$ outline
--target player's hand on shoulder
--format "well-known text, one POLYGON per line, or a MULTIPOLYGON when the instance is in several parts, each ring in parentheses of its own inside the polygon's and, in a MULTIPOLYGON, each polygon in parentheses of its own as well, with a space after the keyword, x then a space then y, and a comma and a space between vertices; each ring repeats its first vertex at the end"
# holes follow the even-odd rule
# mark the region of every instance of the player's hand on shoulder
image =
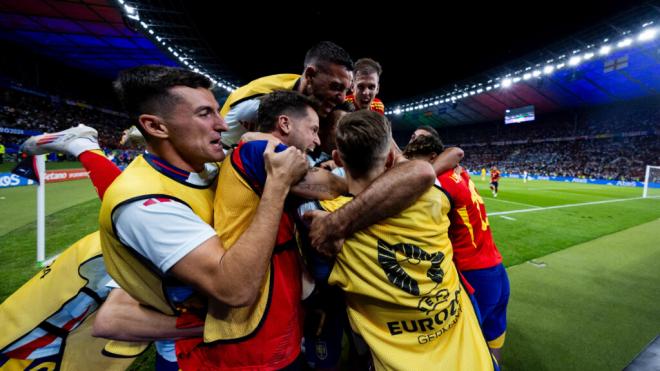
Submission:
POLYGON ((294 147, 289 147, 283 151, 275 153, 276 142, 269 141, 264 152, 264 159, 268 177, 274 180, 279 181, 288 186, 297 183, 307 172, 309 166, 306 155, 301 151, 294 147))
POLYGON ((339 253, 343 245, 344 239, 334 233, 339 229, 333 226, 329 213, 325 211, 314 210, 304 213, 303 218, 305 224, 309 225, 309 239, 312 246, 319 254, 328 257, 332 257, 339 253))

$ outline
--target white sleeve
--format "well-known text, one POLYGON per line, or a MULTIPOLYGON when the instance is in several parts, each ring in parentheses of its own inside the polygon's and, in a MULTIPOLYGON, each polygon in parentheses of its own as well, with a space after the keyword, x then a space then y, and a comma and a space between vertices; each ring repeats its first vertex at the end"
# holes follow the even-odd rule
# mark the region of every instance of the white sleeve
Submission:
POLYGON ((182 258, 201 244, 217 234, 215 230, 207 224, 185 204, 166 198, 153 198, 140 200, 120 206, 113 214, 113 221, 119 240, 124 244, 131 247, 165 273, 182 258))
POLYGON ((344 167, 338 167, 332 170, 332 172, 333 174, 343 178, 346 178, 346 175, 344 167))
POLYGON ((303 203, 298 207, 297 211, 298 217, 305 227, 309 228, 310 226, 303 218, 303 216, 306 212, 316 210, 321 210, 321 208, 317 201, 309 201, 304 203, 303 203))
POLYGON ((241 122, 256 123, 257 119, 257 114, 260 101, 258 98, 248 100, 244 101, 234 106, 229 110, 224 118, 228 126, 228 131, 222 133, 222 142, 227 145, 232 146, 238 143, 242 135, 247 131, 241 122))
POLYGON ((119 284, 113 279, 110 279, 106 284, 105 286, 112 289, 120 288, 119 284))

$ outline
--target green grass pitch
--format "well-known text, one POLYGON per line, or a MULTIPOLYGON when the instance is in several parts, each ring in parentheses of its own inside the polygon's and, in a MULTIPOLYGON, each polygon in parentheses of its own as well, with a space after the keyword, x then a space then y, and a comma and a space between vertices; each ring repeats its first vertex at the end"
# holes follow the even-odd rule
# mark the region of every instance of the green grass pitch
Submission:
MULTIPOLYGON (((512 291, 509 313, 509 328, 504 351, 504 366, 506 370, 595 369, 621 369, 657 334, 660 324, 657 309, 660 305, 660 292, 656 289, 660 278, 660 247, 657 243, 660 213, 660 198, 641 199, 642 189, 542 181, 523 182, 517 179, 501 179, 499 196, 493 199, 486 182, 474 175, 474 180, 485 201, 494 236, 510 275, 512 291)), ((3 300, 38 270, 35 260, 35 187, 0 189, 0 209, 3 215, 0 227, 0 262, 0 300, 3 300)), ((89 180, 47 185, 47 256, 51 256, 97 228, 97 213, 100 205, 89 180)), ((137 369, 149 369, 149 360, 139 363, 137 369)))

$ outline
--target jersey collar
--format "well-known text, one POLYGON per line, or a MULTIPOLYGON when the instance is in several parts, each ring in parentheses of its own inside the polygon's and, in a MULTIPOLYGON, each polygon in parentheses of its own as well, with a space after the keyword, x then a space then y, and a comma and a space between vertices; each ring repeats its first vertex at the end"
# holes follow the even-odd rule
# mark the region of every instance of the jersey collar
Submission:
POLYGON ((179 182, 194 187, 207 187, 213 183, 218 173, 217 165, 213 163, 209 163, 205 164, 205 169, 200 173, 186 171, 173 165, 161 158, 151 153, 145 152, 143 155, 146 161, 156 170, 162 174, 179 182))

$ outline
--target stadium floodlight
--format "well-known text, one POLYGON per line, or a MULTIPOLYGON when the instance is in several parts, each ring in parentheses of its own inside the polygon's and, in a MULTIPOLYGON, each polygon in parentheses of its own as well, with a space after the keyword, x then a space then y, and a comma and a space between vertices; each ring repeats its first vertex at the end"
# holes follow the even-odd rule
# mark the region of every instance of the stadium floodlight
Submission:
POLYGON ((500 84, 496 84, 492 87, 496 89, 500 87, 500 84))
POLYGON ((132 15, 136 14, 136 9, 134 7, 127 4, 125 4, 124 6, 125 12, 126 10, 127 15, 132 15))
POLYGON ((477 94, 481 94, 483 91, 483 89, 479 88, 481 89, 478 89, 477 92, 476 90, 477 94))
POLYGON ((585 54, 583 58, 586 60, 592 59, 591 58, 595 55, 593 54, 595 53, 589 52, 585 54))
POLYGON ((492 90, 492 86, 486 86, 486 91, 488 91, 492 90))
POLYGON ((547 75, 551 74, 554 70, 554 66, 550 65, 544 66, 543 73, 547 75))
POLYGON ((653 40, 656 36, 657 32, 657 28, 651 28, 645 30, 640 33, 637 39, 639 41, 643 41, 641 42, 653 40))
POLYGON ((559 69, 561 69, 565 67, 565 64, 563 63, 559 63, 556 68, 559 69))
POLYGON ((153 36, 154 32, 152 29, 151 29, 148 29, 149 34, 152 34, 153 36))
POLYGON ((539 77, 541 75, 541 71, 539 70, 535 70, 532 72, 532 76, 535 77, 539 77))
POLYGON ((617 47, 620 48, 622 48, 630 46, 632 44, 632 40, 631 38, 627 38, 617 43, 617 47))
POLYGON ((599 55, 604 56, 609 54, 611 50, 611 46, 607 45, 603 45, 600 49, 599 51, 599 55))
POLYGON ((141 26, 146 29, 148 29, 148 25, 143 21, 140 21, 141 26))
POLYGON ((522 79, 519 77, 514 77, 512 81, 514 83, 516 83, 520 81, 522 79))
POLYGON ((579 56, 574 56, 569 59, 568 64, 570 66, 575 66, 579 65, 582 60, 583 59, 579 56))
POLYGON ((529 80, 532 76, 532 74, 530 73, 526 73, 523 75, 523 79, 525 80, 529 80))
POLYGON ((512 80, 509 78, 505 78, 507 79, 502 80, 502 86, 503 88, 507 88, 511 86, 512 84, 512 80))

